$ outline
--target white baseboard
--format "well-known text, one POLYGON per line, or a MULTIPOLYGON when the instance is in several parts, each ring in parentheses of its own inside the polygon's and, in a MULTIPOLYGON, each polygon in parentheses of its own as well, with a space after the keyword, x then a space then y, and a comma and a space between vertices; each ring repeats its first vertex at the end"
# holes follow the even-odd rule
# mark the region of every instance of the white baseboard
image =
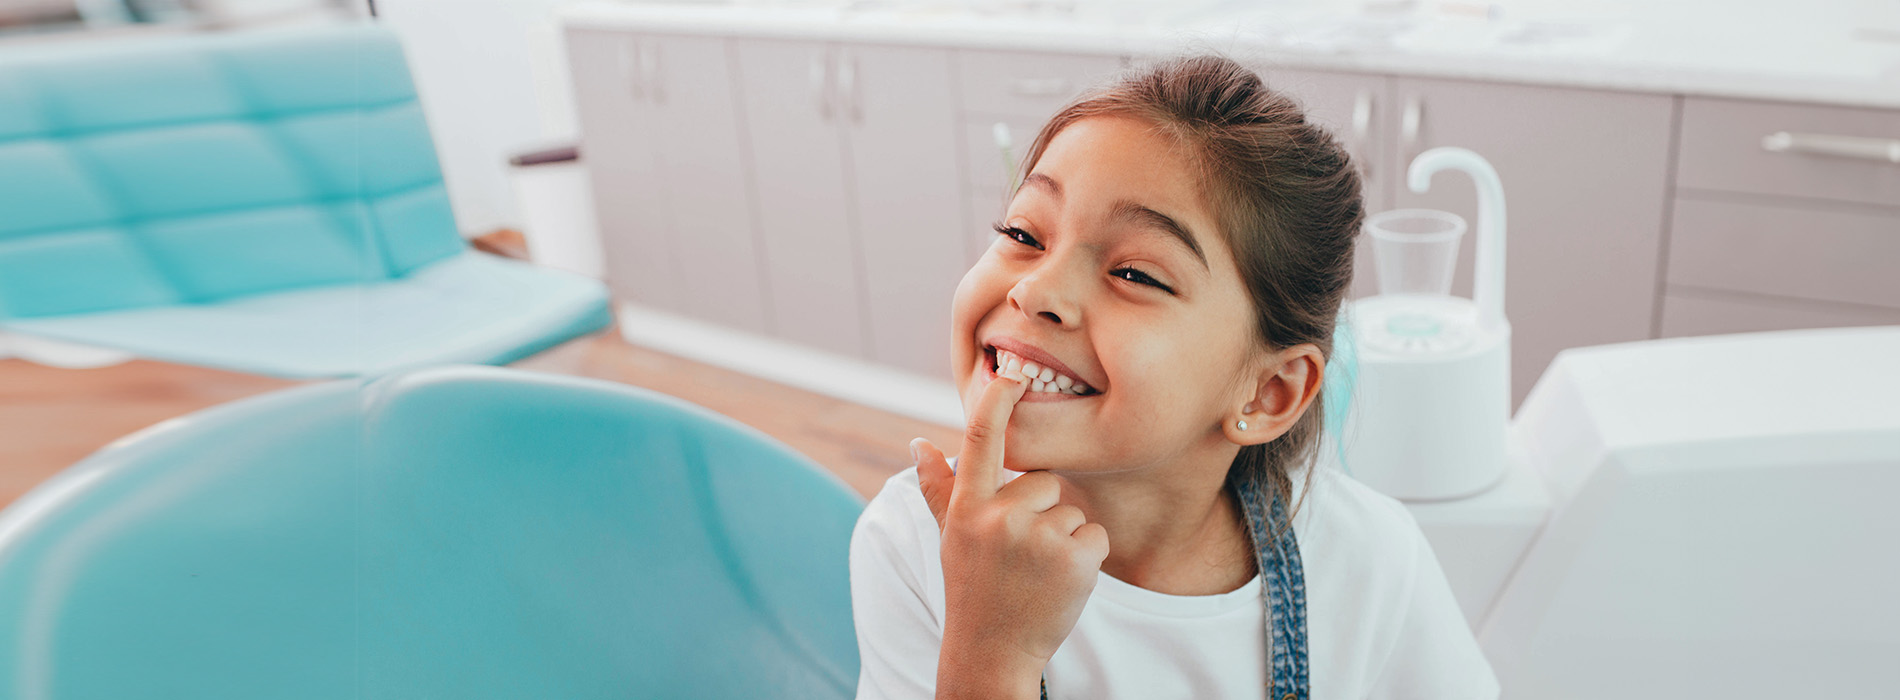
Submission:
POLYGON ((950 382, 929 378, 845 356, 625 303, 618 305, 618 320, 622 337, 630 343, 929 422, 959 428, 964 425, 963 410, 958 393, 950 382))

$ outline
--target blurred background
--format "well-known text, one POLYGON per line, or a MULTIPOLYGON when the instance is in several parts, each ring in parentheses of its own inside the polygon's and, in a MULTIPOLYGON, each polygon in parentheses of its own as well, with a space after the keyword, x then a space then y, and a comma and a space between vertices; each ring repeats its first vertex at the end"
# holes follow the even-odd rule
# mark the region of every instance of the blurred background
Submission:
POLYGON ((705 407, 791 446, 864 498, 909 464, 910 437, 957 445, 963 409, 949 378, 949 299, 963 273, 985 251, 1040 124, 1085 88, 1153 58, 1201 51, 1230 55, 1300 102, 1358 161, 1369 213, 1427 209, 1450 214, 1463 234, 1399 272, 1400 215, 1362 236, 1352 304, 1342 319, 1328 462, 1405 501, 1425 528, 1513 697, 1632 691, 1749 697, 1813 691, 1794 677, 1713 673, 1712 668, 1802 667, 1763 661, 1790 639, 1805 640, 1846 697, 1894 683, 1900 607, 1872 599, 1900 586, 1900 565, 1889 552, 1900 526, 1859 499, 1895 487, 1895 331, 1900 329, 1900 2, 1890 0, 701 0, 0 0, 0 507, 131 433, 209 408, 342 377, 370 378, 440 364, 493 364, 651 389, 705 407), (1823 536, 1837 542, 1798 576, 1711 598, 1706 588, 1758 574, 1743 543, 1777 541, 1797 549, 1823 536), (1814 526, 1798 532, 1732 528, 1665 545, 1645 538, 1685 523, 1742 520, 1765 509, 1814 526), (1755 451, 1788 459, 1714 485, 1672 473, 1645 487, 1631 474, 1678 467, 1705 477, 1755 451), (1787 595, 1822 607, 1749 633, 1734 615, 1787 595), (1466 149, 1483 163, 1461 173, 1406 179, 1417 158, 1438 148, 1466 149), (1424 326, 1383 304, 1399 292, 1460 300, 1424 326), (1460 438, 1444 457, 1380 431, 1396 424, 1460 438), (1803 503, 1749 478, 1809 484, 1803 503), (1585 671, 1617 663, 1643 667, 1622 680, 1585 671), (1710 449, 1658 458, 1662 444, 1710 449), (1627 588, 1647 576, 1681 585, 1627 588))

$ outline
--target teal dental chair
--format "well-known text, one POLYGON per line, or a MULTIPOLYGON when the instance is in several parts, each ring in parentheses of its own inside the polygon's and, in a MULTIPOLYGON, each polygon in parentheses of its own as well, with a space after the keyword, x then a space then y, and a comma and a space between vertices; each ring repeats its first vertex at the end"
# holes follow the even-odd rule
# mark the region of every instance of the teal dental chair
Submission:
POLYGON ((378 27, 354 26, 11 46, 0 52, 0 336, 8 333, 124 351, 149 358, 292 378, 354 376, 441 363, 501 364, 608 325, 607 292, 597 281, 472 252, 457 232, 430 136, 397 39, 378 27))
POLYGON ((618 384, 484 367, 437 367, 371 381, 347 380, 298 387, 208 409, 134 434, 62 473, 0 513, 0 696, 19 700, 159 698, 230 699, 847 698, 854 692, 859 667, 847 582, 848 540, 862 502, 839 481, 783 445, 717 414, 672 398, 618 384))

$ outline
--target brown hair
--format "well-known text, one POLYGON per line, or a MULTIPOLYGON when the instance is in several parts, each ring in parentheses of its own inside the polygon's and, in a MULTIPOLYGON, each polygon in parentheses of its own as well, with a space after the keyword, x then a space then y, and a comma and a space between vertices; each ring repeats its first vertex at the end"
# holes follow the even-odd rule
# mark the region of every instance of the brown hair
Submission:
MULTIPOLYGON (((1256 73, 1219 55, 1172 58, 1139 69, 1089 91, 1060 111, 1041 129, 1019 172, 1029 173, 1057 133, 1080 120, 1102 116, 1133 117, 1153 124, 1158 131, 1188 148, 1253 303, 1257 339, 1269 350, 1310 342, 1330 359, 1336 316, 1352 280, 1354 241, 1364 215, 1360 180, 1346 151, 1322 128, 1308 121, 1297 103, 1267 87, 1256 73)), ((1291 429, 1271 443, 1243 447, 1229 469, 1227 480, 1264 477, 1285 502, 1292 503, 1291 471, 1312 462, 1319 449, 1324 397, 1317 397, 1291 429)))

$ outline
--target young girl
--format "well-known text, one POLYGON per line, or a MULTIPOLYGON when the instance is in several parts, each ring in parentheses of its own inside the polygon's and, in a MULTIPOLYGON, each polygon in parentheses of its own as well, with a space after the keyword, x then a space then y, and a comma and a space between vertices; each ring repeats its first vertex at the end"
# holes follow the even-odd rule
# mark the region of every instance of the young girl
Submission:
POLYGON ((953 367, 969 420, 956 468, 929 442, 912 442, 917 467, 892 477, 863 513, 851 546, 851 583, 862 661, 858 698, 1270 698, 1493 698, 1499 689, 1421 532, 1402 505, 1332 470, 1308 469, 1320 432, 1320 388, 1338 309, 1350 283, 1353 240, 1363 216, 1359 182, 1342 148, 1251 72, 1224 58, 1171 60, 1099 89, 1060 112, 1039 133, 993 246, 965 277, 954 299, 953 367))

